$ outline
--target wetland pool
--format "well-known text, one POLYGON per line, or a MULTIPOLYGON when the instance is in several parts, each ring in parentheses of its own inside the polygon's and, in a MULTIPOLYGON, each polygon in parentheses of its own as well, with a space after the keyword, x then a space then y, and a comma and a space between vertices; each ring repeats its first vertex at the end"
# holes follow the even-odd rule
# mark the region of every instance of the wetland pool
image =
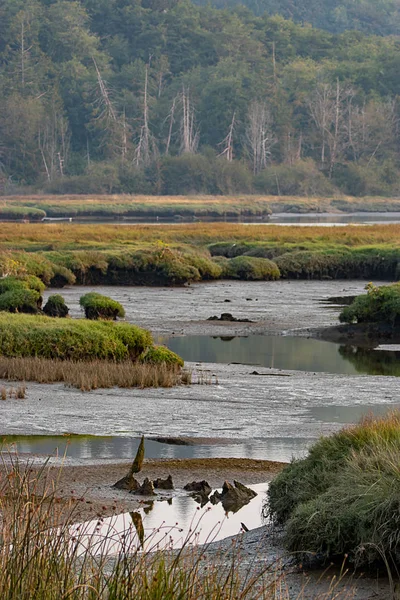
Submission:
POLYGON ((149 551, 166 548, 180 548, 184 545, 198 545, 216 541, 239 534, 243 530, 242 523, 249 530, 259 527, 265 523, 262 513, 268 483, 247 486, 258 494, 250 502, 235 512, 225 512, 221 503, 214 505, 208 503, 201 507, 192 497, 182 490, 177 490, 172 494, 165 493, 164 498, 143 502, 143 508, 111 517, 90 521, 80 525, 78 533, 72 527, 71 534, 77 537, 83 553, 90 549, 90 554, 114 555, 122 552, 126 553, 133 552, 141 547, 138 533, 142 525, 144 530, 143 549, 149 551))
POLYGON ((237 337, 196 336, 191 335, 167 338, 161 338, 161 342, 178 354, 186 361, 197 362, 251 365, 255 367, 259 366, 282 370, 331 373, 331 374, 354 375, 359 374, 400 376, 400 353, 398 345, 393 346, 394 350, 390 350, 390 345, 385 345, 385 349, 361 348, 346 346, 311 338, 291 336, 261 335, 253 335, 237 337))

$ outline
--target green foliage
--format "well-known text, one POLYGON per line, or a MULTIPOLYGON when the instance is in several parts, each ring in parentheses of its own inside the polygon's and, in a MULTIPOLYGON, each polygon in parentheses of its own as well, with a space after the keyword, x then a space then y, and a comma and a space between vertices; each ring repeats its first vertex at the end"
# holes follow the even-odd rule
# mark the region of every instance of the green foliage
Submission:
POLYGON ((32 290, 21 287, 22 288, 15 288, 5 292, 0 295, 0 311, 5 311, 13 313, 30 313, 35 314, 39 312, 42 300, 40 294, 34 290, 32 290))
POLYGON ((125 318, 125 311, 123 307, 119 302, 95 292, 91 292, 81 297, 79 302, 85 313, 85 318, 93 320, 100 319, 111 320, 115 320, 118 318, 116 317, 125 318))
POLYGON ((317 167, 314 160, 310 159, 306 161, 299 161, 292 165, 279 165, 268 167, 257 176, 254 181, 254 186, 257 192, 269 195, 298 196, 320 196, 324 197, 332 195, 337 191, 331 181, 325 177, 317 167))
POLYGON ((382 419, 368 419, 358 426, 346 429, 328 438, 323 438, 312 447, 305 459, 294 461, 271 482, 269 490, 269 512, 275 520, 285 524, 285 544, 288 549, 297 553, 300 558, 307 557, 309 553, 315 554, 319 560, 341 559, 347 554, 359 564, 394 560, 398 564, 399 525, 400 477, 399 463, 400 455, 400 417, 397 412, 382 419))
POLYGON ((148 348, 142 359, 143 362, 153 364, 159 364, 164 363, 169 366, 184 367, 184 362, 180 356, 163 346, 153 346, 148 348))
POLYGON ((299 506, 288 523, 285 538, 287 548, 303 556, 309 553, 316 553, 320 560, 341 560, 347 555, 359 566, 375 562, 381 563, 385 560, 393 560, 398 564, 397 549, 400 542, 399 535, 400 520, 398 508, 400 500, 400 475, 399 464, 400 452, 398 440, 397 443, 383 444, 358 453, 349 458, 335 479, 335 485, 331 485, 327 491, 311 501, 299 506))
POLYGON ((27 219, 31 221, 38 221, 43 219, 47 214, 42 210, 34 207, 20 206, 0 206, 0 219, 5 220, 23 220, 27 219))
POLYGON ((311 447, 306 458, 293 460, 270 484, 268 494, 270 516, 279 523, 286 523, 292 516, 297 508, 314 500, 334 486, 338 475, 350 457, 361 451, 381 447, 386 447, 390 444, 397 445, 400 451, 400 415, 396 413, 389 418, 380 420, 367 419, 359 425, 347 428, 329 437, 323 437, 311 447))
POLYGON ((5 311, 15 313, 32 313, 34 314, 39 312, 42 304, 42 299, 41 295, 46 287, 40 280, 34 276, 15 277, 11 276, 0 280, 0 311, 5 311))
POLYGON ((361 295, 356 298, 351 305, 345 307, 339 316, 340 321, 344 323, 381 323, 389 326, 393 328, 400 324, 400 284, 396 284, 377 287, 370 283, 367 287, 367 294, 361 295))
POLYGON ((397 250, 377 248, 339 248, 329 249, 323 250, 296 250, 282 254, 275 259, 283 278, 304 278, 309 279, 330 278, 334 279, 345 278, 353 278, 368 279, 374 277, 380 277, 390 279, 398 278, 398 262, 400 254, 397 250))
MULTIPOLYGON (((326 3, 319 0, 246 0, 246 5, 257 13, 236 9, 236 0, 213 0, 221 9, 172 0, 139 0, 135 3, 50 0, 3 0, 1 7, 0 46, 0 85, 1 193, 8 194, 27 188, 60 194, 105 193, 185 194, 190 193, 252 193, 330 195, 338 188, 346 193, 398 195, 400 153, 396 136, 398 80, 400 13, 396 0, 330 0, 326 3), (256 132, 265 131, 265 156, 258 156, 256 132), (318 118, 318 102, 326 101, 324 126, 318 118), (339 32, 356 29, 339 35, 321 31, 316 26, 339 32), (266 116, 263 123, 253 122, 255 114, 266 116), (21 48, 29 48, 29 53, 21 56, 21 48), (142 104, 146 85, 146 111, 142 104)), ((41 219, 45 209, 24 205, 13 207, 8 203, 0 208, 3 218, 41 219)))
POLYGON ((239 256, 220 263, 219 266, 223 268, 222 275, 223 278, 227 278, 243 280, 275 280, 280 278, 280 272, 278 266, 271 260, 263 258, 257 258, 246 256, 239 256))
POLYGON ((9 315, 5 313, 0 314, 0 354, 7 357, 35 357, 78 361, 100 359, 118 361, 135 360, 153 343, 149 332, 133 325, 125 323, 117 323, 64 319, 55 319, 48 317, 20 315, 9 315))
POLYGON ((64 298, 58 294, 49 296, 46 304, 43 309, 44 314, 50 317, 54 317, 63 318, 67 317, 69 313, 69 309, 65 302, 64 298))

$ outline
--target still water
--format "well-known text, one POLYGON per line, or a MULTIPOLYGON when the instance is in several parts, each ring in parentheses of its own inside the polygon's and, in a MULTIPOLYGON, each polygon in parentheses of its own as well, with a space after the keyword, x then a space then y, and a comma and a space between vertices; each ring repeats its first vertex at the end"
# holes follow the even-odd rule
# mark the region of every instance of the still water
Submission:
POLYGON ((202 508, 185 492, 178 490, 168 497, 166 492, 164 501, 145 502, 143 507, 134 512, 88 522, 80 525, 78 535, 72 527, 71 534, 78 537, 82 553, 90 550, 91 554, 111 555, 123 552, 132 552, 141 547, 137 526, 143 526, 144 532, 143 549, 147 551, 166 548, 179 548, 185 545, 202 544, 223 539, 238 534, 242 529, 242 522, 249 530, 259 527, 263 524, 262 510, 268 485, 264 483, 248 486, 258 493, 250 502, 235 513, 231 512, 225 513, 221 503, 214 505, 208 503, 202 508))
POLYGON ((185 361, 196 362, 221 363, 238 363, 284 370, 291 370, 349 375, 363 374, 378 375, 400 375, 400 352, 388 350, 375 350, 371 348, 359 348, 351 346, 344 346, 315 339, 290 336, 264 336, 252 335, 247 337, 225 337, 189 336, 169 338, 162 340, 169 348, 183 357, 185 361))

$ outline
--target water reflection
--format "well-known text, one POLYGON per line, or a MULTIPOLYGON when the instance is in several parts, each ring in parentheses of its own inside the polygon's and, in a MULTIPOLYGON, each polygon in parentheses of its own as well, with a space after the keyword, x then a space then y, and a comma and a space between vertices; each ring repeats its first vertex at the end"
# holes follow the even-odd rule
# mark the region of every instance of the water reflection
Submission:
MULTIPOLYGON (((140 438, 132 437, 118 437, 72 436, 72 437, 48 435, 44 436, 30 435, 26 436, 5 436, 1 438, 3 442, 3 449, 14 448, 20 453, 25 453, 64 458, 66 454, 66 460, 76 463, 83 462, 92 463, 121 460, 133 460, 137 450, 140 438)), ((304 455, 310 443, 310 438, 291 437, 255 438, 244 441, 239 439, 230 444, 214 442, 207 444, 201 443, 189 446, 169 445, 146 439, 146 457, 154 459, 235 458, 267 459, 274 461, 290 461, 293 455, 298 456, 304 455)))
MULTIPOLYGON (((261 526, 265 521, 262 515, 262 507, 269 484, 265 483, 250 486, 258 495, 236 513, 225 513, 221 504, 207 506, 201 509, 190 496, 181 494, 165 500, 152 502, 132 513, 126 513, 105 519, 92 521, 79 526, 79 540, 83 553, 89 549, 93 553, 116 554, 122 551, 132 551, 140 547, 147 551, 163 548, 180 548, 184 544, 202 544, 223 539, 241 532, 243 523, 249 530, 261 526)), ((75 536, 76 526, 70 532, 75 536)))
POLYGON ((368 348, 361 348, 349 346, 341 346, 339 349, 340 354, 356 368, 357 372, 371 375, 400 376, 400 351, 378 350, 372 350, 368 348))
POLYGON ((302 371, 352 375, 359 373, 374 375, 400 375, 400 352, 378 351, 368 348, 354 348, 315 339, 309 339, 301 337, 281 336, 259 336, 254 335, 246 337, 225 338, 202 336, 190 336, 170 338, 165 341, 169 348, 182 356, 185 360, 195 362, 224 363, 239 363, 285 370, 297 370, 302 371))

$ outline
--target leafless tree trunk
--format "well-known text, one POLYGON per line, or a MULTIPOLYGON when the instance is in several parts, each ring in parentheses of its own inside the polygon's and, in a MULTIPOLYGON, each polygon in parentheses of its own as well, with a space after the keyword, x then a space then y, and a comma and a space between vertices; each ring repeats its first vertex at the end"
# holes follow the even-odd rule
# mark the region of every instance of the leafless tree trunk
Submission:
POLYGON ((48 180, 51 181, 59 175, 63 178, 68 159, 70 144, 70 135, 68 129, 68 124, 65 118, 54 105, 48 107, 48 113, 45 119, 41 124, 41 128, 38 134, 38 144, 46 174, 48 180))
POLYGON ((271 154, 271 150, 276 141, 272 129, 272 116, 265 102, 253 101, 250 106, 248 114, 248 123, 246 131, 246 141, 251 157, 253 165, 253 171, 255 175, 266 167, 271 154))
POLYGON ((175 96, 173 100, 170 112, 166 120, 169 120, 169 126, 167 139, 166 144, 165 154, 168 155, 172 137, 173 126, 175 122, 175 113, 176 107, 178 100, 178 96, 175 96))
POLYGON ((324 167, 329 159, 329 177, 332 177, 334 168, 340 156, 349 143, 348 133, 346 131, 347 115, 349 106, 352 102, 348 100, 353 96, 353 92, 351 88, 344 86, 343 87, 338 79, 334 88, 330 84, 324 83, 318 85, 309 101, 310 112, 313 119, 321 136, 321 166, 324 167), (327 152, 329 149, 329 157, 327 152))
POLYGON ((138 143, 136 148, 134 161, 137 166, 144 165, 146 166, 150 164, 152 151, 154 151, 154 140, 150 132, 149 125, 148 87, 148 75, 149 65, 146 65, 145 70, 144 96, 143 105, 143 123, 141 127, 138 143))
POLYGON ((235 125, 235 117, 236 113, 234 111, 227 135, 224 139, 219 145, 223 147, 223 149, 219 156, 224 156, 228 162, 233 162, 233 137, 235 125))
POLYGON ((184 87, 183 88, 181 97, 182 105, 181 134, 181 153, 195 153, 197 150, 199 142, 199 131, 195 122, 195 112, 191 102, 189 90, 184 87))

